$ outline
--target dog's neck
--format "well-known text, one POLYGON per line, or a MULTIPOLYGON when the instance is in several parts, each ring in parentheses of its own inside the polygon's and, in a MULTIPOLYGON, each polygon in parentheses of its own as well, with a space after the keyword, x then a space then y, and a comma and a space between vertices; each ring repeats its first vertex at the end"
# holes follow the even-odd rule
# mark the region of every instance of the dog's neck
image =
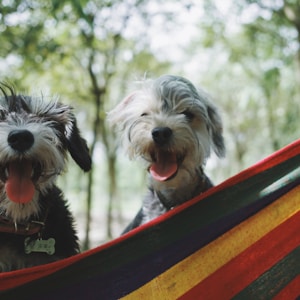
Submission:
POLYGON ((45 221, 32 220, 25 223, 19 223, 15 222, 8 218, 4 216, 0 216, 0 233, 7 233, 20 235, 29 236, 36 234, 41 232, 44 227, 45 223, 45 221))
POLYGON ((29 236, 36 234, 40 234, 43 230, 48 216, 49 208, 49 204, 45 202, 46 206, 42 213, 41 211, 38 216, 34 215, 31 217, 27 218, 22 221, 17 221, 11 217, 10 217, 4 212, 0 213, 0 233, 5 233, 29 236))
POLYGON ((204 173, 202 167, 201 167, 193 173, 188 173, 189 177, 189 180, 184 180, 181 178, 177 178, 176 184, 157 184, 152 181, 150 187, 153 192, 157 196, 164 207, 168 210, 183 203, 204 192, 213 186, 210 180, 204 173))

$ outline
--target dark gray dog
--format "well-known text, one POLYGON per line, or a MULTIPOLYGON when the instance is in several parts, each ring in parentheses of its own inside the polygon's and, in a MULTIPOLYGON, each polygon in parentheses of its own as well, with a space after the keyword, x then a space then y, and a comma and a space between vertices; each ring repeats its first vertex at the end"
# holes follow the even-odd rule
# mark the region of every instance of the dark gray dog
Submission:
POLYGON ((0 272, 9 271, 33 266, 50 262, 73 255, 79 252, 79 248, 77 236, 73 226, 73 219, 60 190, 55 185, 56 178, 64 171, 66 165, 67 153, 68 151, 75 161, 85 172, 91 168, 91 160, 85 140, 81 138, 74 115, 69 106, 60 104, 56 101, 46 102, 40 97, 33 97, 16 95, 11 87, 1 83, 0 88, 3 94, 0 98, 0 272))

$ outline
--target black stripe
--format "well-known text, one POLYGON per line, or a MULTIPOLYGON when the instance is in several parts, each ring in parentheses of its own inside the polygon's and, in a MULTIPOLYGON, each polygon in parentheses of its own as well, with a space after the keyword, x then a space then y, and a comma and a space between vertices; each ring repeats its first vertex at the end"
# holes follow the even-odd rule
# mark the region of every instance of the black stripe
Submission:
MULTIPOLYGON (((236 300, 255 299, 263 299, 261 300, 272 299, 276 295, 283 289, 295 278, 300 274, 300 245, 290 253, 276 264, 270 269, 258 278, 232 299, 236 300)), ((300 295, 300 286, 299 288, 299 297, 300 295)))

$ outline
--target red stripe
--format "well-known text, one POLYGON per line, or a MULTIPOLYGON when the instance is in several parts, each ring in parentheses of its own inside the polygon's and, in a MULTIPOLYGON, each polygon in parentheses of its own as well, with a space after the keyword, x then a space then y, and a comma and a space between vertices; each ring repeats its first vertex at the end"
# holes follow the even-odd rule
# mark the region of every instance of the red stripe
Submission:
POLYGON ((273 300, 280 300, 295 299, 299 297, 300 295, 300 275, 299 275, 292 281, 282 290, 274 297, 273 296, 273 300))
POLYGON ((201 299, 230 299, 266 271, 283 258, 290 252, 300 245, 300 237, 299 233, 300 227, 300 211, 266 235, 261 239, 252 245, 240 254, 201 282, 179 298, 180 300, 201 299))

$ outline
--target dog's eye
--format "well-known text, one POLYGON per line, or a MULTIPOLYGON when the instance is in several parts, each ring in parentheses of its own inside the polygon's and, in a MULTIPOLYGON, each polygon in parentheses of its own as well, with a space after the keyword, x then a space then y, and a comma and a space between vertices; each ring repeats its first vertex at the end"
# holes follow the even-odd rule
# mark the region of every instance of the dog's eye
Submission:
POLYGON ((141 114, 141 117, 148 116, 148 113, 145 112, 141 114))
POLYGON ((186 116, 184 117, 186 117, 188 121, 192 121, 194 117, 194 114, 189 111, 185 111, 181 113, 184 115, 186 116))
POLYGON ((3 120, 6 118, 7 114, 7 112, 3 110, 0 110, 0 119, 3 120))

